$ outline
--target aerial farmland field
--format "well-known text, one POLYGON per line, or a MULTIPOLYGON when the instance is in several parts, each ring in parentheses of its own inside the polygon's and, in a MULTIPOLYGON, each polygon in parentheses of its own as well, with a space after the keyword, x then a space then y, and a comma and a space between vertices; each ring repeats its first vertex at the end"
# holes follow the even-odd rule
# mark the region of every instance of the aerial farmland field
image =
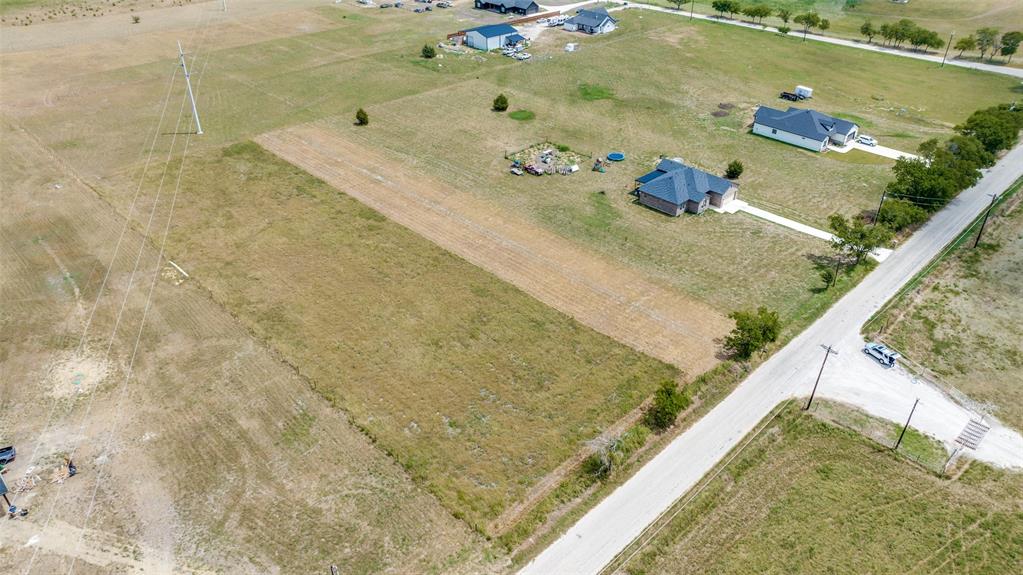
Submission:
MULTIPOLYGON (((597 39, 546 29, 534 40, 531 61, 439 48, 437 59, 421 58, 420 50, 463 28, 502 20, 461 2, 426 14, 314 1, 236 0, 225 13, 220 2, 186 2, 170 7, 118 4, 88 17, 61 15, 2 28, 3 213, 0 336, 0 443, 18 442, 20 456, 7 473, 30 478, 15 500, 33 513, 0 533, 0 570, 120 569, 131 572, 314 572, 335 563, 344 572, 496 572, 508 567, 507 551, 491 541, 517 519, 506 514, 559 482, 596 442, 635 424, 655 389, 666 380, 686 384, 722 362, 730 312, 762 305, 778 311, 788 340, 863 276, 843 277, 836 289, 823 290, 818 260, 830 251, 827 242, 743 213, 667 217, 639 205, 629 191, 661 156, 678 157, 718 175, 732 159, 744 162, 739 196, 754 205, 820 229, 835 211, 852 216, 874 208, 893 162, 861 152, 816 154, 749 134, 753 110, 798 83, 815 87, 814 107, 856 122, 886 145, 912 152, 923 140, 945 136, 974 109, 1013 99, 1019 83, 1004 77, 827 46, 657 13, 624 11, 617 32, 597 39), (567 147, 582 158, 580 171, 568 176, 512 176, 507 155, 546 142, 567 147), (175 42, 182 42, 205 133, 195 133, 175 42), (603 173, 589 170, 592 160, 615 150, 626 156, 603 173), (512 102, 507 114, 490 109, 501 92, 512 102), (79 467, 75 478, 57 477, 72 457, 79 467), (369 113, 369 125, 352 124, 359 107, 369 113)), ((3 15, 45 14, 55 3, 4 2, 3 15)))

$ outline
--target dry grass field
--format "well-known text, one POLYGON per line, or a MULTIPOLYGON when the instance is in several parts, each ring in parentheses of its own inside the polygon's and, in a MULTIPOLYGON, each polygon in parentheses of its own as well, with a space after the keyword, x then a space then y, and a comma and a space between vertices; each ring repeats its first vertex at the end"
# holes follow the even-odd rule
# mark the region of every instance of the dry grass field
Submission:
POLYGON ((212 154, 194 157, 187 167, 181 202, 169 247, 222 305, 298 369, 322 396, 351 413, 353 420, 455 513, 481 528, 585 442, 637 406, 663 380, 676 378, 678 371, 600 335, 390 221, 360 203, 248 142, 212 154))
POLYGON ((1023 327, 1019 319, 1023 314, 1023 305, 1018 296, 1023 283, 1023 209, 1020 205, 1023 196, 1018 192, 998 208, 989 222, 982 242, 976 249, 972 249, 973 237, 937 267, 920 285, 889 312, 890 320, 883 337, 913 360, 936 374, 940 380, 954 386, 977 400, 991 405, 993 414, 1003 422, 1017 429, 1023 428, 1023 389, 1020 385, 1020 375, 1023 370, 1023 327))
POLYGON ((919 468, 854 431, 822 421, 793 405, 783 412, 646 546, 621 571, 632 574, 761 573, 1010 573, 1023 566, 1018 550, 1023 544, 1023 476, 972 463, 949 478, 940 478, 919 468))
POLYGON ((836 294, 819 292, 812 259, 825 245, 741 215, 667 219, 633 205, 624 188, 660 154, 680 155, 715 172, 736 156, 748 163, 742 194, 760 205, 818 225, 835 208, 851 213, 872 206, 888 168, 809 154, 743 134, 744 113, 796 81, 815 84, 821 109, 857 116, 877 135, 912 145, 943 132, 973 109, 1008 99, 1012 81, 959 70, 935 71, 918 63, 799 44, 765 35, 651 15, 627 15, 615 36, 582 40, 582 52, 563 54, 563 32, 545 33, 528 65, 495 56, 456 56, 425 62, 418 48, 477 20, 466 10, 417 14, 304 1, 235 0, 226 15, 213 2, 151 11, 135 29, 122 14, 4 29, 0 58, 3 131, 2 292, 0 363, 0 442, 15 441, 21 455, 8 474, 22 475, 33 462, 46 478, 72 450, 81 473, 63 485, 44 482, 19 498, 33 513, 13 530, 0 529, 0 571, 33 561, 40 571, 81 569, 159 572, 313 572, 335 562, 346 572, 480 572, 500 568, 503 560, 476 532, 595 435, 639 405, 653 387, 678 371, 594 332, 247 142, 260 134, 312 123, 404 169, 493 207, 493 219, 508 214, 597 259, 629 270, 714 319, 737 307, 767 303, 793 327, 816 316, 836 294), (504 150, 544 138, 595 154, 621 148, 630 158, 603 176, 586 171, 570 178, 515 179, 505 173, 504 150), (188 53, 206 134, 192 138, 181 75, 176 71, 176 39, 188 53), (487 110, 498 90, 536 117, 520 123, 487 110), (359 105, 374 118, 367 130, 349 125, 359 105), (718 103, 735 104, 732 116, 714 119, 718 103), (726 45, 762 54, 756 65, 726 45), (24 547, 28 534, 43 534, 34 546, 24 547), (124 219, 132 223, 118 244, 124 219))
MULTIPOLYGON (((37 475, 41 482, 30 491, 14 496, 15 504, 32 510, 28 518, 0 525, 0 572, 67 572, 73 559, 80 573, 315 572, 334 562, 350 573, 457 571, 486 571, 482 541, 412 480, 406 472, 309 386, 309 382, 214 301, 200 284, 184 277, 158 256, 159 233, 145 242, 140 228, 128 230, 111 265, 124 219, 26 134, 5 123, 3 131, 3 211, 0 223, 3 311, 0 322, 0 443, 15 442, 20 458, 6 470, 7 483, 37 475), (49 481, 64 456, 73 453, 80 474, 60 485, 49 481), (127 370, 136 340, 141 347, 130 378, 127 370), (151 287, 153 291, 144 329, 139 331, 151 287)), ((162 229, 170 212, 168 195, 156 207, 154 228, 162 229)), ((156 189, 144 187, 141 197, 151 201, 156 189)))

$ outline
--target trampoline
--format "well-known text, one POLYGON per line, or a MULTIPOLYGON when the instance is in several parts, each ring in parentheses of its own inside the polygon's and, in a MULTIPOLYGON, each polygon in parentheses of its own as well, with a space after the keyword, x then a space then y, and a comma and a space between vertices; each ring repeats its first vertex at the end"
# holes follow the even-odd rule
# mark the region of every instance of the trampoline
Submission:
POLYGON ((625 155, 620 152, 612 152, 607 155, 607 159, 611 161, 622 161, 625 159, 625 155))

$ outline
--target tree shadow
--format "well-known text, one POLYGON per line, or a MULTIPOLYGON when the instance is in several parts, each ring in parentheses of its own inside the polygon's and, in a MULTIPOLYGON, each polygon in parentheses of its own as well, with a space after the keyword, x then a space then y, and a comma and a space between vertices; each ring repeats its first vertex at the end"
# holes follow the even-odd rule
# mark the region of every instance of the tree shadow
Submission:
POLYGON ((820 285, 808 289, 812 294, 818 294, 823 293, 834 287, 834 285, 828 285, 825 281, 825 273, 835 273, 837 268, 839 274, 849 275, 852 261, 848 258, 837 254, 823 254, 807 252, 803 255, 813 266, 818 274, 820 285))

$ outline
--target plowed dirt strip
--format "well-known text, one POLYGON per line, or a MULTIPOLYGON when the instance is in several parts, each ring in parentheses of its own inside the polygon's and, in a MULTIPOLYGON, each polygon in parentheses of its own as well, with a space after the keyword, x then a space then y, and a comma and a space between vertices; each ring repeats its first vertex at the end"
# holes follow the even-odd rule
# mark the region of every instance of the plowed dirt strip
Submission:
POLYGON ((675 365, 694 376, 714 366, 719 343, 714 342, 729 330, 728 320, 718 312, 655 282, 636 270, 583 249, 565 239, 510 215, 468 194, 421 175, 374 150, 361 147, 328 130, 313 124, 260 135, 256 141, 277 155, 302 168, 399 223, 592 328, 653 357, 675 365))

